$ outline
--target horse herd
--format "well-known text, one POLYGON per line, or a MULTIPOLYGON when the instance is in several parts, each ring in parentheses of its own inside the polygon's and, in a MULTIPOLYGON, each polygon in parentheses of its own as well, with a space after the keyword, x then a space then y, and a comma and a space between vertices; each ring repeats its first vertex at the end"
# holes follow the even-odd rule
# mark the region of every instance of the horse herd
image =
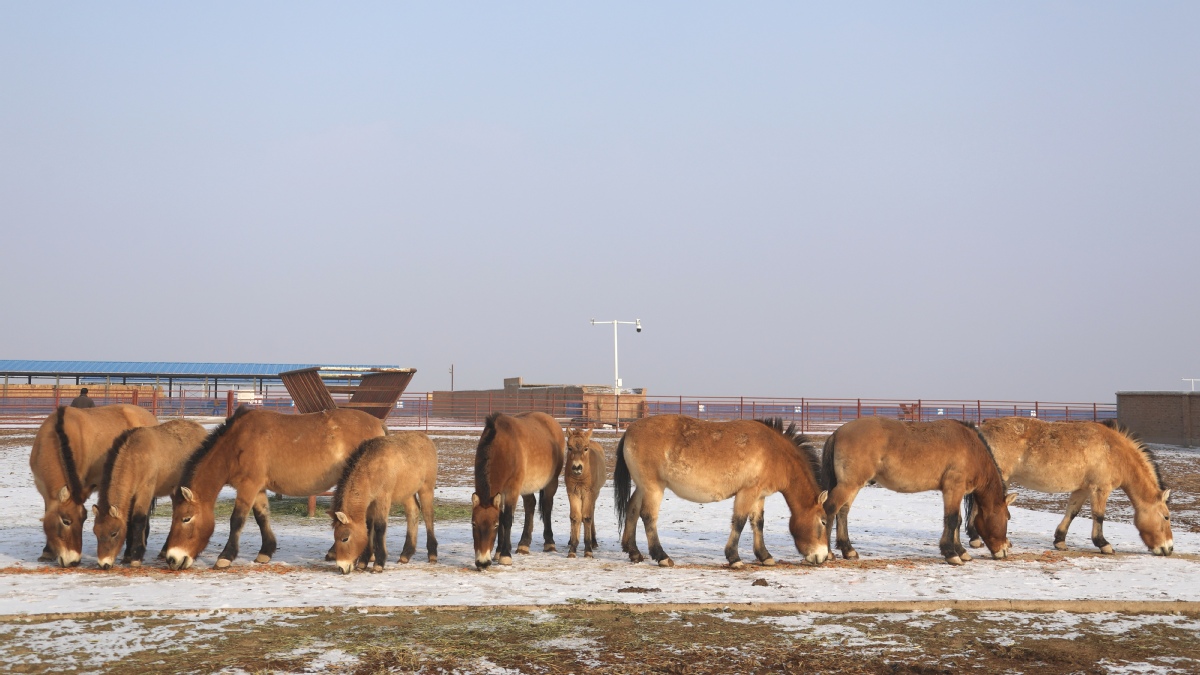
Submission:
MULTIPOLYGON (((940 550, 947 562, 958 566, 972 558, 959 539, 965 501, 968 543, 1003 559, 1008 553, 1009 481, 1037 491, 1070 494, 1066 514, 1054 533, 1054 546, 1064 550, 1068 527, 1089 500, 1093 517, 1092 540, 1102 553, 1114 552, 1103 536, 1105 506, 1111 490, 1122 489, 1131 500, 1137 531, 1152 554, 1171 555, 1173 547, 1166 490, 1149 450, 1114 422, 1048 422, 1026 418, 999 418, 976 425, 952 420, 908 422, 868 416, 844 424, 825 440, 822 451, 780 419, 711 422, 678 415, 663 415, 633 421, 617 445, 613 487, 622 549, 634 563, 644 560, 636 540, 636 523, 642 521, 650 557, 663 567, 675 564, 662 547, 656 523, 665 490, 701 504, 733 498, 733 516, 725 554, 731 568, 742 567, 738 542, 747 522, 752 526, 754 555, 761 566, 776 564, 763 539, 764 499, 778 491, 790 509, 789 532, 805 563, 820 564, 830 557, 831 523, 836 525, 835 545, 845 559, 858 558, 848 536, 848 514, 861 487, 874 483, 897 492, 941 491, 945 505, 940 550)), ((388 432, 381 420, 349 408, 298 416, 242 407, 210 433, 191 420, 163 422, 138 406, 114 405, 90 409, 60 408, 41 424, 29 458, 36 485, 45 502, 43 559, 68 567, 80 564, 88 496, 98 490, 94 527, 99 567, 110 570, 123 548, 125 565, 140 566, 145 556, 149 517, 155 497, 171 496, 172 526, 160 555, 174 571, 192 566, 214 533, 217 495, 227 484, 236 490, 228 539, 214 566, 225 569, 237 557, 241 530, 251 513, 262 535, 255 562, 269 562, 276 549, 266 491, 297 496, 319 494, 336 485, 330 516, 335 540, 326 557, 344 574, 359 569, 384 570, 387 521, 393 502, 404 504, 408 530, 398 562, 407 563, 416 552, 417 520, 424 515, 429 562, 438 560, 432 502, 438 467, 436 448, 425 433, 414 431, 388 432)), ((525 522, 516 552, 529 553, 536 509, 543 523, 544 551, 556 551, 550 513, 562 474, 570 508, 569 557, 575 557, 581 537, 587 558, 597 546, 594 503, 607 478, 604 452, 588 430, 567 430, 544 412, 489 415, 476 449, 471 525, 476 568, 512 564, 512 526, 518 500, 524 504, 525 522)))

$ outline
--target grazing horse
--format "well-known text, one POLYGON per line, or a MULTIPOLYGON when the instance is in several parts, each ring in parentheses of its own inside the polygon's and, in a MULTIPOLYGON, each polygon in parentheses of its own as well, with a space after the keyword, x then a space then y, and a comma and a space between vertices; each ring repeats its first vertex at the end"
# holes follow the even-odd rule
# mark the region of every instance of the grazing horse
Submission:
POLYGON ((603 448, 596 442, 591 440, 592 430, 569 429, 566 462, 564 466, 564 481, 569 501, 571 529, 568 558, 575 558, 580 537, 580 528, 582 524, 586 558, 593 558, 593 549, 598 546, 595 532, 594 515, 596 499, 606 480, 606 465, 603 448))
POLYGON ((708 503, 734 497, 732 527, 724 552, 732 569, 743 567, 737 548, 746 520, 750 520, 753 533, 753 550, 759 563, 769 566, 776 563, 763 542, 764 498, 781 491, 791 512, 789 529, 798 551, 809 564, 821 564, 829 557, 826 516, 822 506, 828 495, 818 487, 816 456, 801 445, 809 439, 797 434, 793 423, 785 432, 782 419, 711 422, 678 415, 661 415, 633 421, 618 444, 614 488, 619 531, 623 529, 622 548, 634 563, 644 559, 636 544, 636 524, 639 517, 643 520, 650 555, 663 567, 675 564, 662 548, 657 531, 658 510, 666 489, 691 502, 708 503), (631 480, 637 488, 630 496, 631 480))
POLYGON ((349 458, 337 486, 330 511, 334 533, 334 553, 338 568, 344 575, 356 568, 365 569, 369 561, 374 558, 373 572, 383 572, 387 555, 385 546, 387 522, 393 500, 403 502, 407 521, 406 539, 398 562, 408 563, 416 549, 418 510, 424 515, 427 538, 428 562, 437 562, 437 542, 434 529, 434 491, 437 474, 437 452, 433 443, 424 432, 404 431, 365 441, 349 458))
POLYGON ((185 420, 171 420, 159 425, 126 430, 117 438, 106 461, 98 495, 98 503, 91 508, 95 517, 93 529, 97 539, 97 558, 100 569, 110 570, 124 543, 125 553, 122 562, 138 568, 144 559, 148 534, 148 520, 155 498, 169 495, 178 486, 186 461, 205 438, 207 432, 200 424, 185 420))
POLYGON ((528 554, 532 540, 533 514, 536 499, 534 494, 540 492, 540 513, 543 523, 544 551, 555 551, 551 518, 552 506, 564 460, 564 434, 561 426, 549 415, 539 412, 529 412, 511 416, 496 412, 488 416, 476 450, 475 463, 475 491, 472 495, 472 529, 477 569, 483 570, 490 566, 495 549, 500 565, 512 565, 511 531, 517 499, 523 497, 526 517, 517 553, 528 554))
POLYGON ((101 481, 105 460, 117 437, 127 429, 158 424, 155 416, 145 409, 131 405, 119 404, 85 409, 60 407, 43 422, 34 439, 29 460, 36 488, 44 500, 43 528, 46 536, 46 543, 39 560, 46 561, 57 560, 62 567, 78 565, 81 556, 84 523, 88 514, 83 504, 101 481))
MULTIPOLYGON (((1111 554, 1114 550, 1102 535, 1107 500, 1112 490, 1119 488, 1127 495, 1134 509, 1134 522, 1144 543, 1154 555, 1170 555, 1174 548, 1167 501, 1171 492, 1163 485, 1153 457, 1148 449, 1116 422, 1048 422, 1031 418, 1009 417, 984 421, 979 428, 992 448, 1004 479, 1035 491, 1051 493, 1070 493, 1066 514, 1054 533, 1054 546, 1065 551, 1067 530, 1085 502, 1090 499, 1093 521, 1092 540, 1102 553, 1111 554)), ((974 508, 968 499, 967 531, 973 546, 978 546, 978 537, 973 522, 974 508)))
POLYGON ((359 410, 343 409, 297 415, 243 407, 208 435, 187 461, 178 489, 172 492, 172 523, 167 542, 167 565, 174 570, 188 568, 208 544, 215 528, 215 504, 221 488, 228 483, 238 491, 230 521, 230 536, 214 567, 228 568, 238 553, 240 535, 248 513, 252 511, 262 536, 262 546, 254 562, 268 563, 276 548, 276 540, 270 525, 265 489, 287 495, 306 496, 324 492, 336 484, 351 453, 365 440, 386 434, 383 421, 359 410))
POLYGON ((825 442, 822 463, 822 484, 830 492, 825 511, 837 519, 836 545, 846 559, 858 558, 848 535, 848 511, 859 490, 871 480, 893 491, 906 493, 937 490, 942 492, 944 504, 944 530, 939 544, 941 552, 949 564, 960 565, 972 558, 960 544, 958 532, 962 521, 959 506, 966 494, 974 494, 980 507, 978 522, 985 542, 995 558, 1006 558, 1009 545, 1007 538, 1008 507, 1016 495, 1006 495, 1004 482, 986 441, 973 425, 955 420, 942 420, 930 422, 904 422, 878 417, 865 417, 843 424, 825 442))

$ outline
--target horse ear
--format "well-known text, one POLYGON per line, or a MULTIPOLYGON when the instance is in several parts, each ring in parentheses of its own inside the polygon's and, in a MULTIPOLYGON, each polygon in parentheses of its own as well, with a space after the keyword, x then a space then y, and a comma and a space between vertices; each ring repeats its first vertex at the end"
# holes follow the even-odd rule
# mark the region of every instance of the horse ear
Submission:
POLYGON ((828 490, 821 492, 818 496, 817 501, 817 505, 821 505, 825 503, 828 497, 828 490))
POLYGON ((110 505, 109 513, 111 517, 118 518, 122 517, 120 512, 115 505, 110 505))
POLYGON ((585 442, 591 441, 593 429, 588 429, 584 434, 584 438, 585 442))
POLYGON ((95 505, 92 506, 92 511, 93 515, 97 517, 99 516, 99 512, 98 505, 93 504, 95 505))
POLYGON ((473 508, 480 506, 480 499, 477 493, 472 493, 471 498, 473 508))
POLYGON ((348 524, 350 520, 346 514, 341 511, 337 511, 333 516, 337 518, 337 520, 343 524, 348 524))
POLYGON ((67 486, 63 486, 58 493, 58 498, 60 502, 67 502, 70 498, 70 492, 67 486))
POLYGON ((185 486, 181 486, 180 489, 182 495, 185 500, 189 502, 195 502, 196 500, 194 493, 191 489, 185 486))
POLYGON ((499 509, 503 509, 504 501, 504 497, 503 493, 498 493, 493 499, 493 503, 495 507, 499 509))
POLYGON ((1168 489, 1162 492, 1162 500, 1164 503, 1168 501, 1171 491, 1171 489, 1168 489))
POLYGON ((1005 501, 1008 505, 1012 505, 1016 500, 1018 496, 1016 493, 1012 493, 1007 496, 1005 501))

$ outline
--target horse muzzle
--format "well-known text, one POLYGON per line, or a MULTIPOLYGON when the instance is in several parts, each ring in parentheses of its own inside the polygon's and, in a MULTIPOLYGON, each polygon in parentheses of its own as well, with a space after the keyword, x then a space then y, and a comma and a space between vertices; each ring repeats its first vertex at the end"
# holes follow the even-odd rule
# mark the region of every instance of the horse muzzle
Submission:
POLYGON ((490 555, 485 557, 481 557, 477 556, 475 564, 478 570, 483 571, 487 569, 491 566, 492 562, 490 555))
POLYGON ((1173 539, 1156 548, 1152 549, 1152 554, 1160 556, 1170 556, 1173 552, 1173 539))
POLYGON ((346 575, 350 574, 353 570, 354 566, 353 562, 337 562, 337 567, 341 573, 341 574, 346 575))
POLYGON ((827 545, 823 545, 815 553, 805 556, 805 562, 812 565, 819 565, 824 563, 829 557, 829 549, 827 545))
POLYGON ((61 553, 57 558, 57 560, 61 567, 65 568, 78 566, 80 562, 81 556, 79 552, 67 550, 61 553))
POLYGON ((583 472, 583 467, 581 463, 577 465, 572 465, 571 471, 574 476, 581 476, 583 472))
POLYGON ((105 558, 98 560, 98 567, 102 570, 109 570, 113 567, 114 563, 114 558, 105 558))
POLYGON ((181 570, 188 569, 194 560, 180 549, 173 549, 168 551, 166 559, 168 567, 172 570, 181 570))

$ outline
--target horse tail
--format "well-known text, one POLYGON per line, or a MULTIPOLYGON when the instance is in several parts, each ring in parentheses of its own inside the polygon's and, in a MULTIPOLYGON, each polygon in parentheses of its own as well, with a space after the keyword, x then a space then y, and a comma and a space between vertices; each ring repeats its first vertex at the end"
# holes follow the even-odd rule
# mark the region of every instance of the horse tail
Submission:
POLYGON ((820 465, 820 481, 822 490, 828 491, 833 489, 837 484, 837 476, 834 466, 835 446, 837 433, 835 432, 828 437, 824 443, 820 465))
MULTIPOLYGON (((546 523, 550 522, 551 516, 551 511, 553 502, 552 498, 547 498, 545 489, 543 488, 540 492, 537 506, 540 518, 542 522, 546 523)), ((558 481, 558 476, 556 473, 553 480, 558 481)))
POLYGON ((614 495, 615 507, 618 520, 617 526, 619 536, 623 531, 628 511, 631 493, 631 476, 624 455, 624 449, 626 436, 622 437, 618 444, 616 452, 617 459, 614 474, 614 495))
POLYGON ((66 406, 59 406, 56 412, 55 430, 59 443, 59 450, 61 462, 68 481, 68 485, 72 498, 81 502, 83 498, 83 488, 68 437, 64 427, 64 421, 66 406))

